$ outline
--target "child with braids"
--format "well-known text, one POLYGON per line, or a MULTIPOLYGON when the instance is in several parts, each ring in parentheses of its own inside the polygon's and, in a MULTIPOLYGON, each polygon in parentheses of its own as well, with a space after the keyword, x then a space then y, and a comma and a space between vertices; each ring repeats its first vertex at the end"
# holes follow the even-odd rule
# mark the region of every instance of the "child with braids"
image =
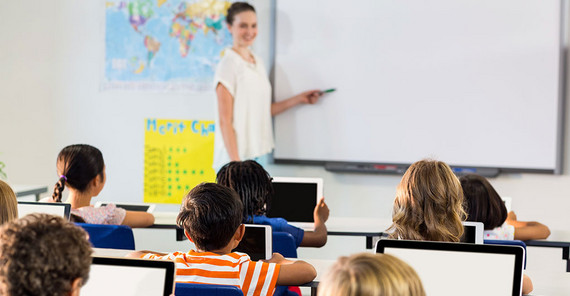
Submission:
POLYGON ((66 146, 59 154, 57 160, 57 172, 60 177, 55 186, 52 198, 54 202, 62 202, 62 194, 65 188, 69 188, 69 196, 67 202, 71 204, 72 214, 76 221, 97 224, 105 224, 126 225, 132 227, 145 227, 154 224, 154 217, 151 213, 142 212, 126 211, 111 204, 97 208, 90 205, 91 199, 99 194, 103 188, 106 180, 105 170, 105 166, 101 152, 93 146, 82 144, 66 146))
POLYGON ((297 246, 312 247, 321 247, 325 245, 327 240, 327 229, 325 223, 329 215, 329 209, 322 198, 314 209, 315 231, 306 231, 288 224, 286 220, 282 218, 269 218, 265 216, 266 209, 271 206, 271 200, 273 192, 272 179, 268 173, 261 165, 254 161, 250 160, 245 161, 233 161, 223 166, 217 173, 217 183, 234 189, 238 194, 244 206, 244 223, 251 223, 271 225, 274 232, 288 232, 295 238, 297 246))

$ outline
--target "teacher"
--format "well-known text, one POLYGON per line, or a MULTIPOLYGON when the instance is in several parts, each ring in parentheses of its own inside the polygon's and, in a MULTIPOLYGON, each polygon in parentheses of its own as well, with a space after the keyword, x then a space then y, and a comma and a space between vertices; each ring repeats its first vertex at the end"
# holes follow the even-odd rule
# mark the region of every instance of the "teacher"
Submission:
POLYGON ((285 100, 271 103, 272 89, 264 66, 260 58, 249 50, 257 35, 257 20, 255 9, 250 4, 243 2, 235 2, 229 7, 226 19, 228 28, 233 38, 233 46, 225 50, 224 56, 218 64, 214 79, 217 97, 217 114, 215 131, 214 158, 213 166, 216 171, 228 162, 258 158, 271 152, 274 146, 272 123, 272 117, 300 104, 315 104, 321 95, 319 90, 307 91, 285 100))

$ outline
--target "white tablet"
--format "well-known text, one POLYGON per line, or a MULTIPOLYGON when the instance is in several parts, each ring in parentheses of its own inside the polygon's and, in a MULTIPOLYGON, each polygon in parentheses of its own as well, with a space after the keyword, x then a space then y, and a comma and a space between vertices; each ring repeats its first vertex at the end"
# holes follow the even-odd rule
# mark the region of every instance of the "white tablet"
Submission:
POLYGON ((267 212, 267 217, 280 217, 285 219, 292 225, 308 230, 314 230, 314 218, 313 213, 319 199, 323 197, 323 178, 282 177, 273 177, 274 195, 272 199, 271 204, 267 212))
POLYGON ((376 252, 394 255, 406 262, 416 271, 421 280, 427 295, 448 296, 460 295, 465 296, 521 296, 524 255, 524 249, 519 246, 507 246, 476 244, 399 240, 386 240, 382 239, 377 242, 376 252))
POLYGON ((245 233, 240 243, 233 251, 241 252, 248 254, 253 261, 265 260, 269 260, 272 256, 272 229, 270 225, 245 224, 245 233))
POLYGON ((80 292, 82 296, 98 296, 102 295, 111 296, 161 295, 166 296, 173 295, 175 275, 175 264, 173 261, 118 258, 104 257, 93 257, 93 261, 91 266, 88 280, 86 284, 82 287, 80 292))
POLYGON ((468 243, 483 244, 484 236, 484 224, 481 222, 479 222, 463 221, 462 223, 464 227, 464 233, 461 239, 461 242, 468 243))
POLYGON ((153 212, 155 208, 155 204, 133 203, 118 203, 103 201, 97 201, 94 206, 94 207, 98 208, 99 207, 105 206, 110 203, 111 203, 115 204, 117 208, 122 208, 128 211, 136 211, 152 213, 153 212))
POLYGON ((31 202, 18 201, 18 217, 21 218, 29 214, 36 213, 42 213, 54 215, 62 217, 68 220, 70 217, 71 205, 67 203, 63 203, 31 202))

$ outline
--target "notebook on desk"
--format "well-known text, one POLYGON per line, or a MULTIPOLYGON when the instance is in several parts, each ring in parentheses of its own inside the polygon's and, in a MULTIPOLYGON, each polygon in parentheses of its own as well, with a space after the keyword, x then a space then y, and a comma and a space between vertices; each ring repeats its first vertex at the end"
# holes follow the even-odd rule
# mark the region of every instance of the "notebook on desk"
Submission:
MULTIPOLYGON (((113 203, 116 207, 126 209, 124 210, 131 211, 137 211, 144 212, 153 213, 156 204, 131 203, 113 203)), ((95 203, 94 207, 98 208, 99 207, 105 206, 112 202, 99 201, 95 203)))
POLYGON ((375 252, 393 255, 409 264, 417 273, 421 280, 427 295, 450 296, 460 295, 465 296, 501 296, 510 295, 517 296, 521 295, 524 257, 524 249, 519 246, 513 246, 455 243, 380 239, 377 244, 375 252))
POLYGON ((274 194, 269 208, 267 212, 267 217, 281 217, 288 221, 291 225, 296 226, 305 230, 314 231, 314 218, 313 213, 319 199, 323 197, 323 178, 317 178, 281 177, 274 177, 273 182, 274 194))

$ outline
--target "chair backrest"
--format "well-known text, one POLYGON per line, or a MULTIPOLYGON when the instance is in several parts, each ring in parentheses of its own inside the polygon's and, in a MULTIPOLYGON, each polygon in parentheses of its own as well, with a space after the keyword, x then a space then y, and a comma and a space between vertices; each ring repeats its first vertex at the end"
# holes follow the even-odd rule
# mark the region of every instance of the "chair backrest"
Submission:
POLYGON ((175 295, 178 296, 240 296, 244 296, 242 290, 235 286, 223 285, 196 284, 185 283, 176 283, 175 290, 175 295))
POLYGON ((285 232, 273 232, 272 242, 273 248, 273 253, 278 253, 282 255, 287 258, 297 258, 297 252, 295 240, 293 236, 289 233, 285 232))
POLYGON ((525 257, 524 256, 523 268, 526 269, 526 245, 523 241, 517 240, 484 240, 484 244, 495 245, 510 245, 519 246, 523 247, 524 251, 525 257))
POLYGON ((106 225, 98 224, 76 223, 75 224, 83 228, 89 235, 89 240, 94 247, 99 248, 109 248, 120 249, 135 250, 135 245, 133 233, 130 227, 123 225, 106 225))

